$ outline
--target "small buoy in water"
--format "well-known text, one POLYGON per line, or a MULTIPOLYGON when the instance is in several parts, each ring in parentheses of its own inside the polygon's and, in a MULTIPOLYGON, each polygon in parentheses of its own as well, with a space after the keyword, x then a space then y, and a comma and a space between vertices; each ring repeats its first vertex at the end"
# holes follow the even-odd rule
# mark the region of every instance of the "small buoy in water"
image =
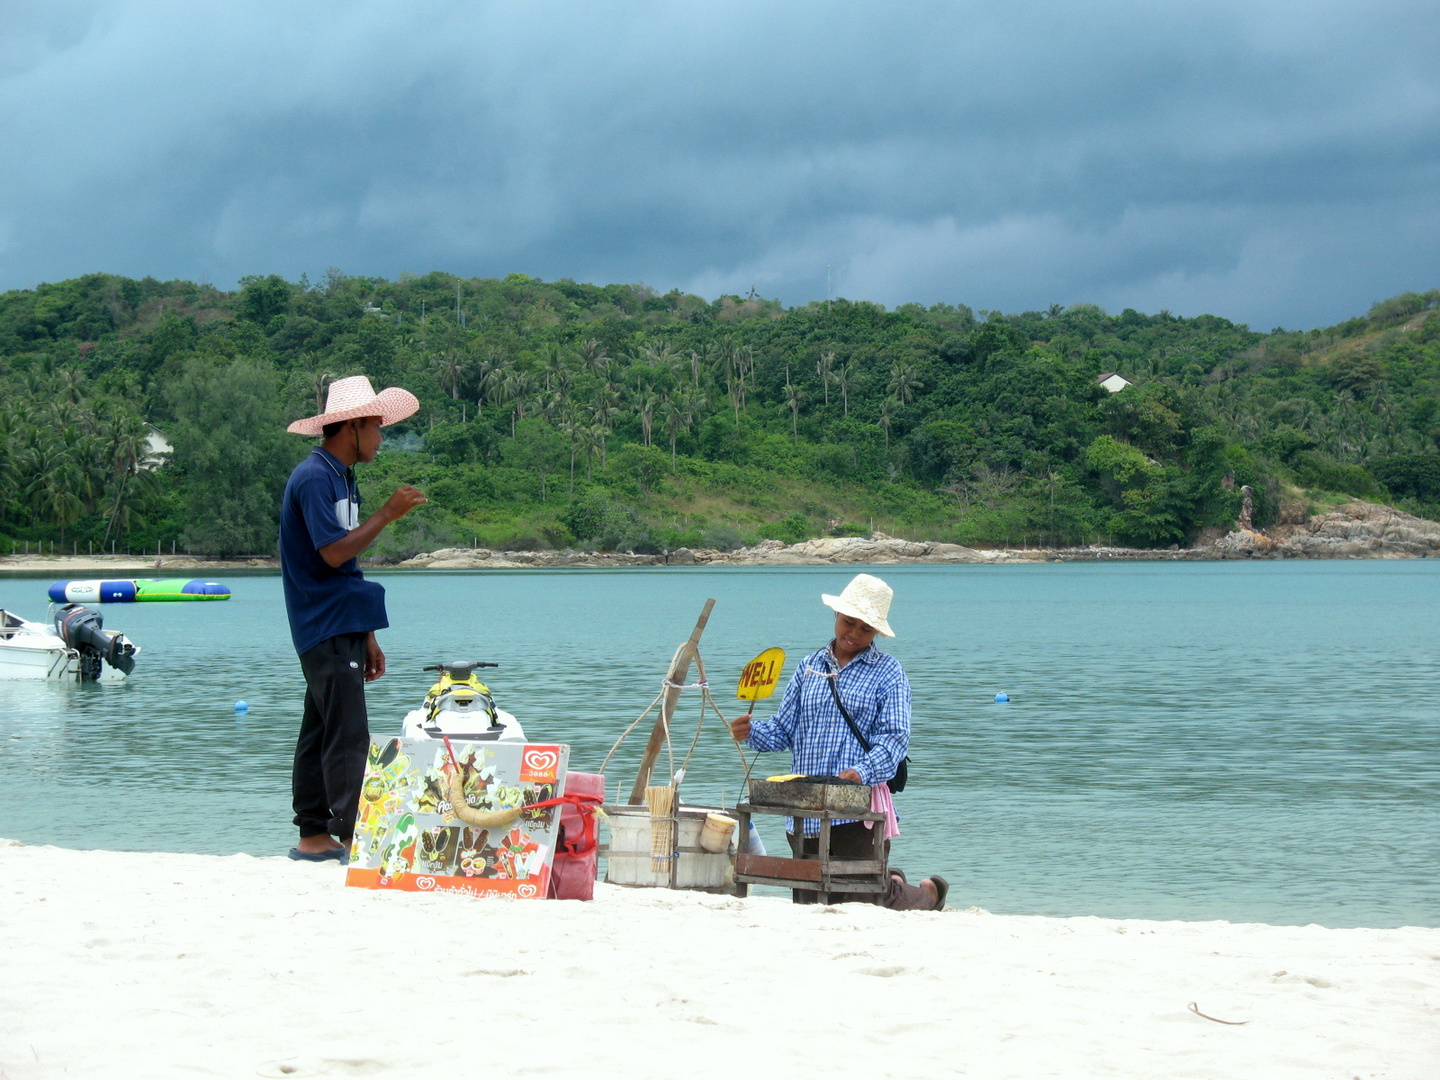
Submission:
POLYGON ((1010 699, 1007 693, 1001 692, 996 694, 994 699, 996 703, 1008 703, 1010 699))
POLYGON ((244 700, 238 700, 234 706, 234 712, 238 715, 248 713, 249 704, 244 700))

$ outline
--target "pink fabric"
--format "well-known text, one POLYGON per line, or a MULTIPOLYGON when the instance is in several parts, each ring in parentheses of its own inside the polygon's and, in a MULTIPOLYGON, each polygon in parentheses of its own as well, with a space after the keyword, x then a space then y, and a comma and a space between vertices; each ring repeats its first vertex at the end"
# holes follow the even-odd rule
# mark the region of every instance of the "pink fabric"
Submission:
MULTIPOLYGON (((557 842, 548 897, 558 899, 592 900, 598 869, 598 846, 592 846, 586 851, 572 855, 566 851, 564 843, 557 842)), ((605 779, 603 775, 571 772, 566 774, 564 794, 589 795, 603 799, 605 794, 605 779)), ((561 806, 560 839, 579 843, 585 831, 584 812, 573 805, 561 806)))
MULTIPOLYGON (((888 782, 882 782, 872 788, 871 812, 885 813, 884 828, 884 838, 888 840, 900 834, 899 827, 888 782)), ((876 822, 867 821, 863 824, 868 828, 872 828, 876 822)))

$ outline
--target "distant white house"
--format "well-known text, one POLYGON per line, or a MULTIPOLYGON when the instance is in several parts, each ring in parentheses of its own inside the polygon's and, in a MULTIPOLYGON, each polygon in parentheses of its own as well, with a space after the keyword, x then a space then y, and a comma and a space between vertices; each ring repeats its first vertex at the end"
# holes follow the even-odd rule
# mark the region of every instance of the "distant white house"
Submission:
POLYGON ((165 464, 173 450, 172 446, 160 431, 152 425, 146 424, 146 450, 142 459, 138 464, 138 468, 148 471, 152 471, 165 464))
POLYGON ((1102 374, 1096 381, 1110 393, 1116 393, 1133 384, 1117 373, 1102 374))

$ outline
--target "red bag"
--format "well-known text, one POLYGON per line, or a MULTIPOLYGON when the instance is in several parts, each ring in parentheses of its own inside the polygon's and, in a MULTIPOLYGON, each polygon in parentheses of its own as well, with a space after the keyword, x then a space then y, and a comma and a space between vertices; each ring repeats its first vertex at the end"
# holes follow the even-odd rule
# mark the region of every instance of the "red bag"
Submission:
POLYGON ((556 801, 561 803, 559 838, 553 862, 551 880, 547 898, 585 900, 593 899, 594 884, 598 873, 598 822, 593 808, 604 802, 606 778, 602 775, 568 772, 565 781, 565 795, 556 801))

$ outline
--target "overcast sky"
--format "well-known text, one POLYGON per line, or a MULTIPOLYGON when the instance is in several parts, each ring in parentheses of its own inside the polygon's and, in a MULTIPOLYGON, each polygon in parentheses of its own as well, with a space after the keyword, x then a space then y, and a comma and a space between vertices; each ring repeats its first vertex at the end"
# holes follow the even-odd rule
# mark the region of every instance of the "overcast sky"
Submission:
POLYGON ((536 2, 179 3, 0 0, 0 288, 25 287, 96 271, 233 284, 248 273, 322 276, 327 268, 392 278, 405 271, 638 282, 714 296, 750 290, 799 305, 831 295, 896 304, 943 301, 1013 311, 1084 302, 1188 315, 1212 312, 1261 328, 1330 325, 1400 291, 1440 287, 1440 3, 1427 2, 1113 2, 866 3, 536 2))

